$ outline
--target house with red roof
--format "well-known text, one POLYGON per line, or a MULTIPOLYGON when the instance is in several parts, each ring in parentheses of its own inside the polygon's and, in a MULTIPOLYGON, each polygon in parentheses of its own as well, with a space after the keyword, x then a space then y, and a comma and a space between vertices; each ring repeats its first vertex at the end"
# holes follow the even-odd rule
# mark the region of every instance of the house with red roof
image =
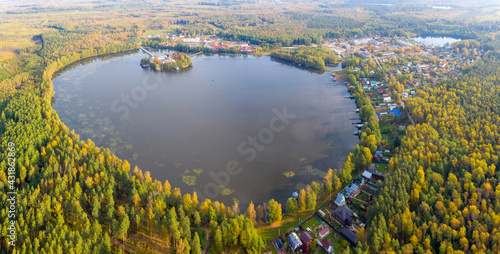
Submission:
POLYGON ((328 253, 333 253, 333 247, 324 239, 319 243, 321 243, 321 247, 328 253))
POLYGON ((319 233, 319 237, 322 239, 326 237, 330 232, 330 231, 328 227, 329 226, 326 226, 320 230, 319 233))

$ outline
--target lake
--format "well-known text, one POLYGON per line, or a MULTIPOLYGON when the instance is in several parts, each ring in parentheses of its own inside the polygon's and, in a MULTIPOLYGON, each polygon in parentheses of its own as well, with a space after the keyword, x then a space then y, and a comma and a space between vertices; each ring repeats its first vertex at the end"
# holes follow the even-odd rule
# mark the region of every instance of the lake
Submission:
POLYGON ((96 145, 108 148, 120 158, 128 160, 132 168, 136 165, 144 171, 150 171, 152 178, 162 181, 168 180, 173 187, 180 187, 182 193, 196 191, 200 200, 206 197, 231 204, 235 197, 244 207, 251 201, 262 202, 274 198, 283 203, 295 191, 314 180, 319 180, 329 168, 338 168, 359 140, 353 133, 356 129, 349 119, 357 116, 355 102, 347 98, 348 92, 344 85, 335 85, 329 73, 316 73, 274 61, 268 56, 259 57, 230 55, 196 56, 192 58, 193 68, 170 72, 157 72, 139 67, 140 59, 147 56, 141 52, 135 51, 116 55, 82 60, 63 69, 53 80, 55 93, 53 106, 64 123, 84 140, 90 137, 96 145))
POLYGON ((423 43, 428 45, 432 45, 441 47, 445 45, 447 43, 451 44, 450 45, 455 42, 460 41, 460 39, 449 37, 441 37, 423 36, 419 36, 412 38, 412 39, 418 42, 423 43))

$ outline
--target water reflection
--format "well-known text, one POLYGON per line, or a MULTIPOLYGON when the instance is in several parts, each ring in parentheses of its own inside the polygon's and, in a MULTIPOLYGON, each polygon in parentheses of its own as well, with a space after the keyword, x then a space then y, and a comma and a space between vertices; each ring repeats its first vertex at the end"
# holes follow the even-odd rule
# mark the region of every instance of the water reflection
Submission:
POLYGON ((334 86, 329 72, 320 73, 309 70, 304 71, 291 65, 286 65, 267 56, 259 57, 229 54, 207 56, 201 55, 192 58, 193 68, 185 71, 157 72, 140 68, 139 61, 146 54, 136 52, 84 60, 64 69, 54 80, 54 107, 65 124, 85 138, 90 138, 142 169, 150 171, 153 178, 163 181, 168 179, 172 185, 180 187, 183 192, 191 192, 196 188, 202 193, 210 183, 221 185, 220 192, 214 199, 230 203, 236 197, 243 205, 250 201, 261 202, 274 198, 283 203, 298 188, 320 178, 328 168, 336 168, 341 160, 345 158, 359 140, 352 134, 354 130, 349 118, 355 117, 353 101, 345 98, 348 94, 345 86, 334 86), (251 161, 237 148, 243 141, 249 144, 242 149, 261 148, 251 143, 250 137, 258 138, 262 129, 269 128, 271 119, 276 116, 275 108, 282 111, 284 106, 291 114, 297 115, 281 132, 273 132, 272 142, 266 143, 258 142, 263 147, 251 161), (158 86, 146 91, 145 98, 136 102, 137 106, 130 108, 126 117, 113 111, 113 102, 119 100, 115 107, 124 106, 123 96, 130 95, 148 79, 156 80, 158 86), (243 169, 227 181, 220 177, 233 160, 243 169))

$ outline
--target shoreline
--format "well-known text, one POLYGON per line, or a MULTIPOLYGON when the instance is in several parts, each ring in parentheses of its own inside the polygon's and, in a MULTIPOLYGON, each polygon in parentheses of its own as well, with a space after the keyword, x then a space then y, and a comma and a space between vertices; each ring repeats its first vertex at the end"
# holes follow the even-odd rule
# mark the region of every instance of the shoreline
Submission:
MULTIPOLYGON (((118 53, 110 54, 106 54, 112 57, 117 56, 121 57, 120 53, 124 55, 131 55, 135 54, 140 55, 142 51, 138 51, 132 50, 131 51, 127 51, 118 53)), ((225 54, 230 57, 233 56, 235 57, 239 55, 239 54, 222 53, 224 55, 225 54)), ((340 158, 334 163, 342 163, 345 159, 345 157, 341 158, 340 158)), ((349 111, 354 111, 356 107, 355 105, 352 105, 352 107, 349 107, 349 111)), ((170 69, 172 70, 165 70, 167 72, 173 72, 177 71, 174 69, 170 69)), ((312 180, 310 181, 304 181, 304 184, 310 184, 312 180)), ((292 66, 288 63, 283 63, 284 66, 292 66)), ((245 207, 249 204, 243 204, 242 202, 241 207, 245 207)), ((182 186, 182 182, 178 182, 180 183, 175 185, 178 186, 182 186)), ((356 139, 354 146, 360 142, 356 139)), ((351 151, 352 153, 352 149, 346 152, 347 156, 351 151)), ((293 65, 293 67, 295 67, 300 70, 302 68, 295 66, 297 65, 293 65)), ((94 56, 94 58, 97 57, 102 57, 107 55, 102 55, 100 56, 94 56)), ((188 70, 191 68, 184 69, 182 68, 178 71, 184 70, 188 70)), ((291 195, 291 193, 295 190, 290 190, 288 194, 291 195)), ((330 77, 328 75, 328 78, 329 82, 332 82, 330 77)), ((315 181, 321 181, 321 179, 312 179, 315 181)), ((78 62, 71 63, 73 64, 77 64, 80 62, 76 61, 78 62)), ((329 169, 325 166, 326 167, 322 169, 324 170, 329 169)), ((211 54, 212 57, 216 56, 215 54, 211 54)), ((323 76, 327 74, 323 72, 323 76)), ((257 58, 260 56, 253 56, 257 58)), ((331 85, 334 83, 329 83, 329 85, 331 85)), ((153 71, 157 72, 157 71, 153 69, 153 71)), ((344 92, 343 91, 342 88, 340 91, 344 92)), ((163 72, 163 70, 161 71, 158 72, 163 72)), ((221 54, 221 53, 217 53, 217 54, 221 54)), ((169 179, 167 178, 167 180, 171 180, 169 179)), ((264 202, 266 201, 262 201, 260 202, 264 202)), ((309 70, 310 72, 310 69, 306 69, 309 70)), ((245 55, 242 56, 245 57, 245 55)), ((267 58, 266 61, 268 61, 267 58)), ((346 121, 348 121, 347 118, 346 121)), ((81 59, 84 60, 86 59, 81 59)))

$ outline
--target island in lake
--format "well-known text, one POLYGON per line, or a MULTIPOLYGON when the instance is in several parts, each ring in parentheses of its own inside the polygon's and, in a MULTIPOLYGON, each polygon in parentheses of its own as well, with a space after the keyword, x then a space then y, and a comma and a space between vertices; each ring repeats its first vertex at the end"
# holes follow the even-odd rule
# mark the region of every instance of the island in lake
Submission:
POLYGON ((159 71, 164 70, 183 69, 188 68, 192 66, 191 60, 189 56, 183 53, 175 53, 171 54, 166 54, 165 56, 159 57, 155 55, 151 55, 147 57, 141 59, 141 66, 144 68, 150 67, 152 69, 159 71))

